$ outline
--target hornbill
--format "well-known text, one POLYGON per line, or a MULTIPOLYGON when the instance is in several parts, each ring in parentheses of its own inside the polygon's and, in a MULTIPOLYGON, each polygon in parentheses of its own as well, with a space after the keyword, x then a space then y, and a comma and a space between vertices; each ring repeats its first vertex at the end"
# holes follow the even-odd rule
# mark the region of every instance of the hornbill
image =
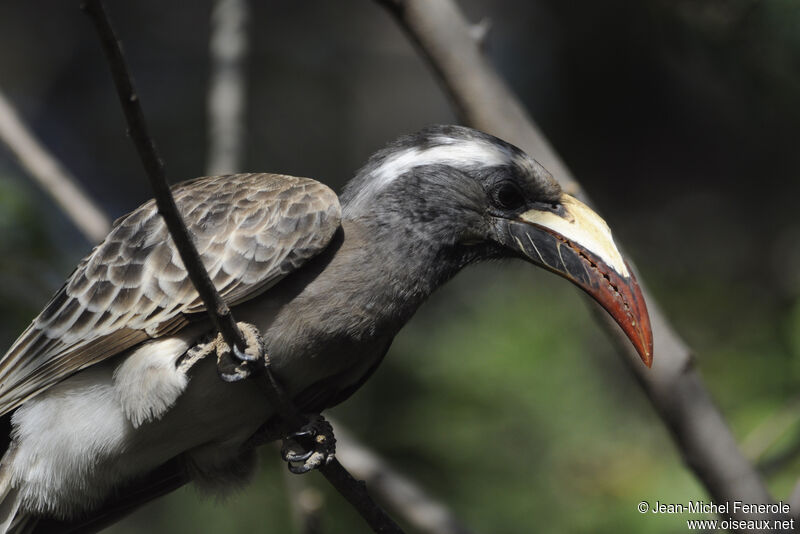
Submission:
MULTIPOLYGON (((393 142, 372 156, 339 196, 315 180, 272 174, 241 174, 200 178, 176 185, 172 192, 213 282, 248 335, 251 345, 265 349, 275 376, 302 413, 315 414, 346 399, 371 375, 386 353, 394 336, 432 292, 467 265, 486 259, 521 258, 569 279, 599 302, 620 325, 648 367, 652 360, 652 335, 643 297, 605 222, 585 205, 563 192, 551 175, 523 151, 493 136, 460 126, 433 126, 393 142)), ((152 199, 116 222, 108 236, 80 264, 51 301, 0 360, 0 411, 7 430, 6 450, 0 462, 0 531, 90 530, 190 480, 210 488, 240 482, 253 471, 254 445, 281 437, 269 429, 278 414, 254 379, 231 383, 243 366, 222 364, 233 354, 217 336, 152 199)), ((232 362, 248 359, 238 352, 232 362)))

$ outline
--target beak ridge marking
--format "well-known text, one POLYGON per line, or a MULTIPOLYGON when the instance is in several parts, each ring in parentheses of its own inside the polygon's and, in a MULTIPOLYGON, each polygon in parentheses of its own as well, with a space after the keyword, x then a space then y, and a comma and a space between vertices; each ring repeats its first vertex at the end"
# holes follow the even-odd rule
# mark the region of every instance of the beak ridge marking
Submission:
POLYGON ((560 260, 564 268, 564 271, 571 276, 571 274, 568 269, 562 255, 561 248, 562 244, 560 240, 557 243, 557 250, 559 257, 560 260))
MULTIPOLYGON (((548 265, 546 261, 544 260, 542 255, 535 243, 530 236, 531 235, 526 235, 527 238, 533 247, 540 259, 544 265, 548 265)), ((522 248, 522 244, 520 243, 521 248, 522 248)), ((562 261, 563 263, 563 258, 562 261)))

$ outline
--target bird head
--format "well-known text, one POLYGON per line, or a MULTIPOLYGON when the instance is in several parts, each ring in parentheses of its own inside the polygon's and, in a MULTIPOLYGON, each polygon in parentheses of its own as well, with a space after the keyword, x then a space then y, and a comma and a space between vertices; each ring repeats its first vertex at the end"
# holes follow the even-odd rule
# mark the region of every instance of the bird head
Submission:
POLYGON ((519 257, 568 279, 595 299, 616 321, 633 344, 645 365, 651 366, 653 343, 649 317, 641 290, 631 269, 621 254, 605 221, 591 209, 574 197, 563 192, 557 181, 537 162, 518 148, 493 136, 461 126, 432 126, 416 134, 401 138, 375 154, 346 188, 342 196, 344 219, 370 219, 395 232, 402 227, 407 238, 421 242, 431 242, 456 251, 468 260, 456 262, 459 266, 474 260, 501 257, 519 257))

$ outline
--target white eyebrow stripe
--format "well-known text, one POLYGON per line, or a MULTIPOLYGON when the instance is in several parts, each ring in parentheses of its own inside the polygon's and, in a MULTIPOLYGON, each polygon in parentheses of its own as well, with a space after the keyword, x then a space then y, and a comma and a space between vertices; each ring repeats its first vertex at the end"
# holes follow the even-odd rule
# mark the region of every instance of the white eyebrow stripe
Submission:
POLYGON ((363 203, 391 184, 394 180, 417 167, 429 165, 446 165, 461 169, 473 169, 483 167, 492 167, 510 163, 513 159, 513 155, 506 147, 479 140, 457 140, 446 138, 442 138, 439 145, 423 149, 413 147, 401 150, 389 156, 376 168, 371 173, 372 177, 367 184, 350 203, 350 209, 358 208, 363 203))

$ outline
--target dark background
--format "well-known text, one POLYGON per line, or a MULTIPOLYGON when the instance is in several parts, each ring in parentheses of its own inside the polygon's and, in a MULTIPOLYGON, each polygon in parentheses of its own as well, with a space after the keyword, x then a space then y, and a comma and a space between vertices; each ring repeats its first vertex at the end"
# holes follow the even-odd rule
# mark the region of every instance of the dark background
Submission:
MULTIPOLYGON (((800 4, 791 0, 462 1, 471 20, 491 19, 486 53, 513 87, 623 242, 659 302, 696 353, 699 368, 750 458, 763 461, 791 450, 800 440, 800 223, 797 204, 800 191, 800 4)), ((635 508, 639 501, 685 502, 707 497, 681 461, 661 423, 583 306, 578 292, 557 278, 511 263, 473 268, 437 294, 400 336, 378 374, 350 401, 333 412, 360 437, 449 504, 464 521, 481 532, 671 532, 684 528, 681 516, 641 516, 635 508)), ((456 121, 434 78, 387 14, 369 0, 251 2, 246 169, 313 177, 339 189, 373 151, 395 137, 430 124, 456 121)), ((95 34, 75 2, 3 0, 0 4, 0 87, 35 131, 108 213, 117 218, 149 197, 148 187, 129 141, 95 34)), ((135 76, 144 107, 172 182, 204 174, 210 1, 164 2, 107 2, 135 76)), ((91 246, 0 147, 0 348, 9 346, 91 246)), ((220 505, 186 488, 144 510, 113 531, 206 532, 286 531, 289 516, 275 451, 267 447, 257 482, 220 505)), ((321 484, 326 532, 365 531, 358 518, 321 484)), ((790 454, 767 478, 776 497, 785 499, 800 474, 800 461, 790 454)))

